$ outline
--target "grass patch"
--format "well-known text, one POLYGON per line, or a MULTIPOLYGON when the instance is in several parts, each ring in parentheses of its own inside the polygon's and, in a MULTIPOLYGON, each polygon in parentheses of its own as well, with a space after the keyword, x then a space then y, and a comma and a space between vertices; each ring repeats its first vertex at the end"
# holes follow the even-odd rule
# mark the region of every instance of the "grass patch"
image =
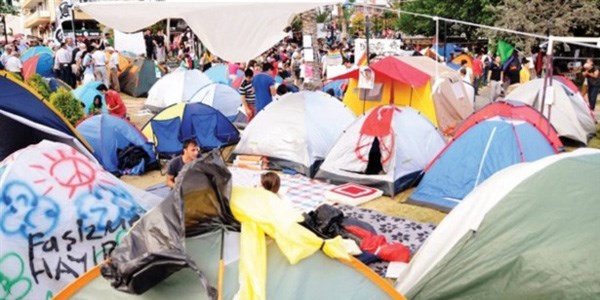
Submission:
POLYGON ((596 135, 590 139, 589 144, 588 142, 588 147, 600 149, 600 123, 595 127, 597 128, 596 135))

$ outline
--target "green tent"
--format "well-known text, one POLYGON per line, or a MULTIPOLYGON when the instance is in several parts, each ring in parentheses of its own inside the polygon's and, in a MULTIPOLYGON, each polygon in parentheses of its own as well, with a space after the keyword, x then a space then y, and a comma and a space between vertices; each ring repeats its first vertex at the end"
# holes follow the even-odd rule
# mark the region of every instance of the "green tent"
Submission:
MULTIPOLYGON (((224 299, 233 299, 239 289, 240 239, 239 227, 230 210, 230 199, 236 199, 232 190, 231 175, 216 149, 184 167, 178 176, 176 187, 162 203, 138 221, 112 253, 110 260, 80 277, 57 295, 56 299, 94 299, 101 295, 106 299, 211 299, 219 289, 224 299), (222 286, 218 282, 221 253, 223 253, 224 269, 222 286), (222 234, 224 228, 228 230, 227 234, 222 234)), ((356 259, 345 261, 329 258, 320 250, 293 265, 280 249, 278 243, 268 240, 266 250, 266 299, 404 299, 391 284, 356 259)))
POLYGON ((151 59, 137 58, 119 75, 119 81, 122 92, 134 97, 145 97, 150 89, 166 72, 151 59))
POLYGON ((448 217, 435 231, 441 230, 445 234, 432 235, 411 263, 407 272, 396 286, 400 291, 406 290, 408 299, 600 299, 600 282, 598 274, 600 267, 600 240, 598 236, 600 228, 600 196, 598 188, 600 181, 600 150, 583 149, 572 153, 552 156, 533 163, 516 165, 498 173, 468 196, 465 203, 460 205, 448 217), (446 244, 450 244, 447 252, 440 251, 446 244), (418 276, 414 275, 427 269, 429 263, 429 269, 418 276), (491 202, 486 209, 486 201, 491 202))

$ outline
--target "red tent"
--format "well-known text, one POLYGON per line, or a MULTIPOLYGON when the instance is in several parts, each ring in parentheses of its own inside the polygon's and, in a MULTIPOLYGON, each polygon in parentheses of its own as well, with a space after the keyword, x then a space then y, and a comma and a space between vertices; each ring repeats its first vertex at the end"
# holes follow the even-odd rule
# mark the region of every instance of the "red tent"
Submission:
MULTIPOLYGON (((429 75, 391 56, 387 57, 368 66, 375 72, 375 78, 380 78, 384 77, 415 87, 420 87, 426 84, 430 79, 429 75)), ((360 70, 356 69, 346 73, 330 79, 332 80, 353 78, 354 79, 358 79, 360 70)))

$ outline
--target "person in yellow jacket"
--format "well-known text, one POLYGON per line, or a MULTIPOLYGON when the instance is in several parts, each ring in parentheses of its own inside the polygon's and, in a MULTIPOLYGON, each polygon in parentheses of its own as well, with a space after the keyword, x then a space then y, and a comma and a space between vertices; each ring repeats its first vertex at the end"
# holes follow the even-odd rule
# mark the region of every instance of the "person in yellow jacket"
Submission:
POLYGON ((525 56, 522 60, 521 69, 519 73, 520 81, 519 79, 520 85, 529 81, 531 76, 530 73, 529 69, 527 66, 529 62, 525 56))

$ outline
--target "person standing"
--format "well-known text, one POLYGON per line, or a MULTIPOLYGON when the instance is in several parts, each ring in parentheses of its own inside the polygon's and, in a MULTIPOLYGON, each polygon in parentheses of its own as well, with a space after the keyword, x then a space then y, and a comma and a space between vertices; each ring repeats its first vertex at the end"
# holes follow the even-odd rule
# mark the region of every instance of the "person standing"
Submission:
POLYGON ((155 42, 151 34, 151 32, 149 29, 145 31, 143 36, 145 44, 146 54, 146 58, 154 60, 156 58, 154 54, 154 44, 155 42))
POLYGON ((271 76, 272 64, 268 62, 264 62, 262 68, 262 72, 254 76, 252 80, 252 86, 254 87, 255 97, 256 115, 262 110, 270 103, 272 102, 272 97, 276 94, 275 81, 273 77, 271 76))
POLYGON ((103 50, 99 50, 98 45, 94 44, 94 50, 92 56, 94 63, 94 70, 95 80, 98 81, 103 82, 104 85, 108 87, 110 83, 107 70, 106 56, 103 50))
POLYGON ((120 118, 127 119, 127 109, 122 99, 121 98, 119 93, 113 90, 109 90, 106 85, 100 84, 96 89, 100 92, 105 96, 105 101, 108 112, 112 115, 120 118))
POLYGON ((584 69, 583 74, 587 80, 588 90, 588 100, 590 109, 594 112, 595 108, 598 94, 600 90, 600 71, 598 67, 594 65, 591 59, 584 65, 584 69))
POLYGON ((493 62, 490 67, 490 72, 488 76, 488 81, 490 84, 490 101, 494 102, 502 93, 503 72, 501 64, 501 60, 500 56, 496 56, 493 62))
POLYGON ((255 94, 254 89, 252 83, 254 73, 249 67, 245 72, 245 78, 240 85, 239 92, 241 96, 241 101, 249 123, 255 115, 256 111, 255 102, 255 94))
POLYGON ((477 53, 473 61, 473 73, 474 77, 473 86, 475 91, 475 95, 478 95, 479 85, 480 85, 483 74, 483 64, 482 57, 480 53, 477 53))
POLYGON ((183 154, 177 156, 172 159, 169 163, 167 172, 166 185, 172 190, 175 186, 175 179, 178 175, 185 165, 193 161, 197 158, 200 151, 199 146, 195 139, 189 139, 183 142, 183 154))
POLYGON ((155 36, 154 37, 155 52, 156 60, 160 63, 162 63, 166 61, 165 40, 165 36, 162 30, 159 30, 155 36))
MULTIPOLYGON (((92 56, 92 54, 90 53, 88 48, 84 49, 86 50, 82 50, 81 57, 81 61, 80 63, 82 71, 82 84, 84 85, 95 80, 94 69, 94 62, 92 56)), ((79 44, 82 45, 85 47, 85 44, 79 44)))
POLYGON ((7 58, 6 63, 4 66, 7 71, 14 73, 18 75, 22 78, 22 64, 20 59, 19 58, 19 53, 16 51, 12 51, 10 56, 7 58))
POLYGON ((118 77, 119 65, 119 53, 115 51, 112 47, 107 47, 106 50, 110 55, 109 65, 110 75, 109 74, 110 80, 110 84, 113 90, 117 91, 115 92, 120 92, 120 86, 118 77))
POLYGON ((58 50, 55 55, 56 63, 58 64, 59 72, 59 78, 73 88, 76 87, 71 65, 72 59, 72 51, 67 50, 67 43, 63 42, 58 50))

